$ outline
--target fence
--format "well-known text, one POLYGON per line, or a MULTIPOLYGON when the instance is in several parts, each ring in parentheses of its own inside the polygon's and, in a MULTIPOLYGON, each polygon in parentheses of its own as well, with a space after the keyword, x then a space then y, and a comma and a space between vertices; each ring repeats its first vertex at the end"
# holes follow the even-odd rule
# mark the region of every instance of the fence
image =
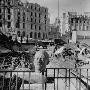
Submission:
MULTIPOLYGON (((51 90, 90 90, 90 73, 89 75, 90 72, 89 71, 90 69, 81 68, 83 69, 77 68, 79 69, 70 68, 66 69, 68 68, 47 68, 46 71, 46 77, 50 79, 48 80, 54 79, 53 84, 51 86, 52 87, 51 90), (48 73, 50 72, 53 74, 48 73)), ((46 81, 45 86, 45 90, 47 90, 48 87, 50 87, 50 85, 49 81, 48 84, 46 81)))
MULTIPOLYGON (((38 82, 42 79, 43 81, 41 81, 42 83, 40 84, 38 83, 38 88, 32 89, 32 84, 31 80, 32 78, 31 73, 34 71, 30 72, 32 71, 14 71, 4 70, 0 70, 0 90, 86 90, 84 89, 90 90, 90 76, 89 71, 90 69, 84 69, 86 68, 80 69, 81 68, 75 69, 71 68, 65 69, 67 68, 47 68, 45 72, 46 73, 41 74, 44 75, 42 78, 38 80, 36 78, 37 82, 38 82), (45 77, 46 77, 46 81, 44 84, 44 78, 45 77), (26 85, 28 85, 27 89, 26 87, 25 84, 26 85)), ((35 83, 34 88, 36 85, 35 83)), ((37 74, 35 75, 37 76, 37 74)), ((39 77, 35 77, 37 78, 39 77)))

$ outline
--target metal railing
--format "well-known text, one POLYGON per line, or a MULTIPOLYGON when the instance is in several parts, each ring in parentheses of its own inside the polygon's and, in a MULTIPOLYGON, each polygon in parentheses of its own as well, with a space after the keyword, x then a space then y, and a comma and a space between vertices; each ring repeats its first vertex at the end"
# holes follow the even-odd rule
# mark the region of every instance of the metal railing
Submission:
MULTIPOLYGON (((90 76, 89 71, 90 69, 81 68, 83 69, 77 68, 78 69, 70 68, 46 68, 46 69, 45 73, 42 73, 43 78, 42 76, 41 86, 36 86, 38 87, 37 90, 86 90, 84 89, 90 90, 90 76), (44 77, 46 77, 46 82, 44 82, 44 77)), ((18 71, 4 70, 0 70, 0 90, 32 90, 32 83, 31 81, 32 77, 31 73, 35 71, 18 71), (26 87, 25 84, 26 85, 28 85, 27 89, 26 87)), ((35 85, 39 85, 39 82, 38 84, 36 83, 35 85)), ((35 78, 37 78, 36 76, 35 78)))
POLYGON ((54 87, 50 90, 90 90, 90 73, 89 75, 90 72, 89 71, 90 69, 82 68, 83 69, 79 68, 75 69, 77 68, 73 69, 75 68, 67 68, 69 69, 65 68, 47 68, 46 71, 46 77, 50 79, 48 80, 52 80, 47 82, 49 83, 46 82, 45 85, 45 90, 49 90, 48 89, 50 86, 50 81, 51 83, 53 79, 53 82, 51 86, 52 87, 54 87), (50 72, 52 73, 49 73, 50 72))
POLYGON ((24 86, 26 86, 23 84, 28 84, 29 85, 28 88, 30 90, 30 84, 31 72, 35 72, 33 71, 21 71, 23 70, 19 71, 21 70, 17 71, 5 70, 0 70, 0 90, 24 90, 24 86), (26 81, 25 77, 27 74, 28 78, 26 81), (21 87, 22 85, 22 89, 20 89, 21 87))

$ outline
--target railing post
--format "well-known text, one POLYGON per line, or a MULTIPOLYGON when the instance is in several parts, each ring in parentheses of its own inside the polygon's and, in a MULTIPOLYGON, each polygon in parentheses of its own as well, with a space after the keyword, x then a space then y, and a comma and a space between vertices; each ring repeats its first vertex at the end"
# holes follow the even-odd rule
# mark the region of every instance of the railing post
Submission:
POLYGON ((26 72, 23 72, 23 83, 22 81, 23 90, 24 90, 24 73, 26 72))
POLYGON ((30 78, 31 72, 29 72, 29 90, 30 90, 30 78))
POLYGON ((10 77, 9 86, 9 90, 11 90, 11 85, 12 79, 11 81, 12 77, 12 72, 10 72, 10 77))
POLYGON ((57 90, 58 90, 58 80, 59 70, 58 68, 57 77, 57 90))
MULTIPOLYGON (((55 78, 55 67, 54 69, 54 80, 55 78)), ((54 90, 55 90, 55 80, 54 82, 54 90)))
POLYGON ((67 90, 67 70, 66 68, 65 79, 65 90, 67 90))
POLYGON ((17 71, 16 79, 16 83, 15 90, 17 90, 17 84, 18 80, 17 82, 18 78, 17 80, 18 76, 18 72, 17 71))
POLYGON ((3 80, 3 85, 2 90, 4 90, 4 86, 5 80, 4 82, 5 78, 5 72, 2 73, 4 73, 3 80))
MULTIPOLYGON (((81 90, 81 81, 79 79, 79 90, 81 90)), ((81 77, 81 68, 80 70, 80 79, 81 77)))
POLYGON ((70 90, 70 68, 69 70, 69 90, 70 90))
POLYGON ((87 70, 87 89, 88 87, 88 68, 87 70))
POLYGON ((76 90, 78 90, 78 85, 77 83, 78 77, 77 78, 78 73, 77 75, 78 69, 76 67, 76 90))
MULTIPOLYGON (((47 83, 45 81, 45 90, 46 90, 47 86, 47 83)), ((45 74, 47 80, 47 67, 46 69, 46 73, 45 74)))
POLYGON ((42 72, 42 90, 44 90, 44 72, 42 72))

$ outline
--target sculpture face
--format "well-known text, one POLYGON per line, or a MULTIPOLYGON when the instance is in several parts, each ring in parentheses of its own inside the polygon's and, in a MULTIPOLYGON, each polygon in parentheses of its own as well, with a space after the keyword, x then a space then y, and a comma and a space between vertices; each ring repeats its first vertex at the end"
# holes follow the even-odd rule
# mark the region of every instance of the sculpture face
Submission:
POLYGON ((40 51, 42 52, 38 51, 40 52, 36 53, 34 61, 35 68, 35 72, 41 72, 45 71, 46 67, 46 66, 49 62, 49 56, 47 52, 45 51, 40 51), (37 54, 38 54, 38 55, 37 56, 37 54))

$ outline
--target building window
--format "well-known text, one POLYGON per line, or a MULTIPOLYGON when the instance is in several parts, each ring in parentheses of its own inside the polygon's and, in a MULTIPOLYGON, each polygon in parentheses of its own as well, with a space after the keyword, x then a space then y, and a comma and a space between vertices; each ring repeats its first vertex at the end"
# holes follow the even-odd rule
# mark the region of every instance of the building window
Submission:
POLYGON ((43 39, 45 39, 45 34, 43 32, 43 39))
POLYGON ((39 26, 39 30, 41 30, 41 26, 39 26))
POLYGON ((25 28, 25 23, 23 23, 23 28, 25 28))
POLYGON ((36 20, 35 18, 35 22, 36 24, 36 20))
POLYGON ((2 19, 2 15, 0 15, 0 19, 2 19))
POLYGON ((37 17, 37 14, 35 12, 35 17, 37 17))
POLYGON ((31 31, 30 36, 31 39, 33 35, 33 34, 31 31))
POLYGON ((32 4, 31 6, 31 10, 33 8, 32 4))
POLYGON ((10 13, 10 8, 7 9, 8 13, 9 15, 10 13))
POLYGON ((20 38, 20 31, 18 31, 17 34, 20 38))
POLYGON ((40 12, 39 14, 39 19, 40 17, 40 12))
POLYGON ((8 15, 8 20, 10 20, 11 16, 12 15, 8 15))
POLYGON ((8 0, 8 5, 10 5, 10 0, 8 0))
POLYGON ((47 37, 47 32, 46 34, 46 39, 47 37))
POLYGON ((35 31, 36 29, 36 24, 35 26, 35 31))
POLYGON ((0 13, 2 13, 2 9, 0 7, 0 13))
POLYGON ((35 9, 36 11, 36 7, 35 5, 35 9))
POLYGON ((85 21, 84 22, 85 24, 85 21))
POLYGON ((8 28, 12 27, 11 26, 11 22, 8 22, 7 25, 8 28))
POLYGON ((25 37, 25 31, 23 31, 22 34, 23 37, 25 37))
POLYGON ((45 32, 46 30, 46 25, 45 27, 45 32))
POLYGON ((34 38, 37 39, 37 33, 35 31, 34 35, 34 38))
POLYGON ((2 0, 0 0, 0 5, 2 5, 2 0))
POLYGON ((45 19, 45 23, 46 25, 46 21, 45 19))
POLYGON ((17 14, 18 14, 19 17, 20 15, 20 11, 19 10, 17 14))
POLYGON ((33 25, 31 23, 31 31, 33 29, 33 25))
POLYGON ((2 22, 0 22, 0 27, 2 27, 2 22))
POLYGON ((40 20, 39 18, 39 22, 40 24, 40 20))
POLYGON ((41 35, 39 31, 38 36, 38 38, 41 38, 41 35))
POLYGON ((23 22, 25 22, 25 12, 23 12, 23 22))
POLYGON ((33 22, 33 18, 31 18, 31 22, 33 22))
POLYGON ((33 16, 33 12, 31 12, 31 16, 33 16))
POLYGON ((25 16, 23 16, 23 22, 25 22, 25 16))
POLYGON ((46 16, 45 14, 45 18, 46 20, 46 16))
POLYGON ((45 11, 46 13, 46 8, 45 11))
POLYGON ((20 28, 20 23, 18 22, 16 22, 16 28, 20 28))
POLYGON ((40 12, 40 7, 39 10, 40 12))

